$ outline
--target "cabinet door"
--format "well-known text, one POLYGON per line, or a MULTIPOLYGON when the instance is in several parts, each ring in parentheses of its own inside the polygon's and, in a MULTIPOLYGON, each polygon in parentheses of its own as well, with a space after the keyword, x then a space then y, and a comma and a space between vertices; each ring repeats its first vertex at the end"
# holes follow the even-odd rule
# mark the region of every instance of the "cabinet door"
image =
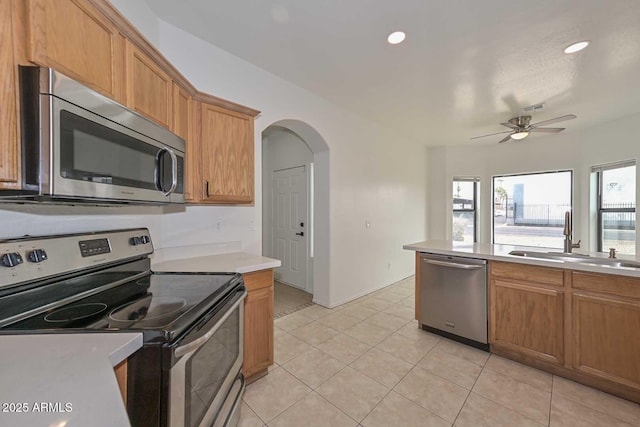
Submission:
POLYGON ((252 203, 254 193, 254 167, 253 118, 242 114, 229 111, 206 103, 201 103, 201 133, 202 169, 204 184, 203 200, 207 202, 228 203, 252 203))
POLYGON ((0 123, 3 123, 0 127, 0 188, 14 188, 18 180, 18 151, 19 143, 18 138, 16 77, 17 65, 14 59, 14 46, 11 4, 10 0, 0 0, 0 123))
POLYGON ((125 405, 127 405, 127 386, 128 364, 126 359, 113 368, 114 370, 119 389, 125 405))
POLYGON ((579 293, 574 293, 573 298, 574 360, 574 368, 589 374, 604 378, 636 388, 640 388, 640 302, 624 301, 579 293))
POLYGON ((173 119, 171 127, 172 132, 179 136, 186 141, 190 138, 190 120, 192 113, 192 98, 188 91, 183 88, 178 84, 174 82, 173 85, 173 119))
POLYGON ((511 281, 491 279, 490 330, 490 340, 492 345, 497 345, 509 350, 544 361, 559 364, 563 364, 563 341, 564 337, 563 320, 563 307, 564 293, 554 289, 539 288, 511 281))
POLYGON ((185 201, 193 203, 201 203, 203 198, 204 190, 202 174, 201 127, 201 102, 193 100, 191 104, 190 131, 190 136, 185 145, 185 176, 184 180, 185 196, 185 201))
POLYGON ((273 286, 251 291, 250 291, 245 301, 244 328, 244 356, 243 372, 246 378, 265 370, 273 363, 273 318, 274 314, 273 307, 273 286))
POLYGON ((62 1, 40 0, 28 0, 30 28, 30 60, 40 65, 54 68, 114 99, 122 101, 123 65, 123 54, 124 38, 113 23, 100 14, 87 0, 70 0, 62 1))
POLYGON ((168 128, 172 127, 173 82, 169 76, 151 57, 147 55, 132 43, 127 41, 127 57, 126 68, 127 72, 126 97, 126 102, 128 106, 149 118, 168 128))

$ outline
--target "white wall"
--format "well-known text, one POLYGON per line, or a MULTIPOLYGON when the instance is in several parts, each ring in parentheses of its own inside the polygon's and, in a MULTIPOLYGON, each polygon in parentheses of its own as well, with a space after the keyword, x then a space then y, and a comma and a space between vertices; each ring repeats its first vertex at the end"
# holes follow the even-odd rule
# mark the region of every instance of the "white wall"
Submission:
POLYGON ((402 244, 423 240, 426 236, 426 149, 404 140, 382 126, 332 104, 322 98, 285 81, 181 30, 157 19, 143 2, 114 0, 113 4, 200 90, 263 111, 255 122, 256 200, 254 207, 219 207, 191 206, 179 209, 171 208, 158 212, 158 208, 132 212, 119 210, 105 212, 99 208, 57 208, 45 216, 40 206, 29 213, 12 211, 0 206, 0 236, 107 229, 129 226, 145 225, 150 226, 155 245, 160 248, 237 241, 244 251, 260 254, 262 229, 261 221, 262 203, 261 132, 270 125, 280 120, 295 119, 306 123, 318 131, 329 146, 329 151, 320 154, 329 157, 330 177, 327 183, 318 183, 321 189, 330 193, 330 215, 322 236, 330 246, 329 272, 322 282, 316 281, 316 300, 324 305, 333 306, 410 275, 413 271, 413 254, 402 250, 402 244), (371 223, 371 228, 364 228, 367 218, 371 223))
MULTIPOLYGON (((315 289, 326 288, 328 293, 316 292, 316 300, 324 305, 333 306, 410 275, 414 268, 412 254, 401 249, 403 244, 425 239, 426 180, 425 163, 427 149, 402 139, 382 126, 336 106, 313 94, 289 83, 169 24, 159 20, 159 50, 200 90, 261 110, 255 122, 256 200, 255 207, 236 211, 245 223, 251 221, 261 226, 262 203, 261 132, 272 124, 283 119, 295 119, 307 123, 320 133, 329 146, 330 165, 330 230, 326 231, 330 239, 330 270, 328 283, 314 283, 315 289), (367 218, 372 223, 371 229, 364 228, 367 218)), ((243 247, 260 251, 261 227, 252 238, 243 239, 243 247)), ((180 221, 185 232, 194 238, 193 243, 198 243, 199 235, 192 220, 180 221)), ((228 208, 209 208, 214 216, 228 208)))
MULTIPOLYGON (((477 176, 481 178, 481 196, 482 202, 479 221, 480 232, 479 241, 491 243, 491 188, 492 176, 503 174, 569 169, 574 171, 574 221, 573 228, 574 240, 582 239, 582 250, 594 250, 595 246, 590 230, 592 223, 589 212, 590 174, 592 166, 633 159, 637 160, 640 156, 640 145, 637 140, 637 124, 640 119, 640 114, 572 133, 570 127, 562 134, 543 137, 533 135, 523 141, 503 144, 492 143, 478 145, 472 142, 453 147, 430 149, 428 166, 430 179, 430 208, 429 233, 431 238, 449 239, 451 235, 451 208, 452 204, 451 183, 454 176, 477 176)), ((640 173, 635 177, 640 184, 640 173)))

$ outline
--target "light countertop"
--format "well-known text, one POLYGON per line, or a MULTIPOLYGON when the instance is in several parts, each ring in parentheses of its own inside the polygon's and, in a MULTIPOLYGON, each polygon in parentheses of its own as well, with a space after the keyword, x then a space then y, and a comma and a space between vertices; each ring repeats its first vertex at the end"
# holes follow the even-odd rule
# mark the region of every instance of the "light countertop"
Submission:
POLYGON ((0 405, 0 426, 33 426, 72 427, 76 426, 109 427, 131 426, 129 421, 114 372, 114 367, 143 346, 142 333, 91 333, 82 334, 0 335, 0 342, 0 405))
MULTIPOLYGON (((636 268, 607 266, 585 262, 577 262, 517 256, 508 254, 514 250, 524 250, 540 252, 549 252, 548 248, 518 246, 510 245, 497 245, 482 243, 476 243, 472 245, 460 246, 454 246, 452 241, 436 240, 431 240, 404 245, 403 249, 415 251, 446 255, 510 262, 591 272, 629 276, 640 277, 640 269, 636 268)), ((589 253, 583 250, 577 249, 575 254, 586 254, 595 258, 607 258, 608 254, 600 253, 589 253)), ((620 255, 618 259, 638 262, 637 257, 620 255)))
POLYGON ((228 272, 247 273, 281 266, 281 261, 276 259, 239 252, 219 254, 188 258, 183 259, 167 260, 157 263, 152 263, 152 270, 160 272, 228 272))

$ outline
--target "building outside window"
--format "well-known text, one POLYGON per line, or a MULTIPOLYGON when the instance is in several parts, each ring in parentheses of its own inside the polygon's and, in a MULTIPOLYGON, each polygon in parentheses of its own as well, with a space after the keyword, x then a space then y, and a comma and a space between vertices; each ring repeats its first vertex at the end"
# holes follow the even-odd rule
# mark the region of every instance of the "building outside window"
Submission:
POLYGON ((516 175, 494 176, 493 181, 493 242, 497 244, 505 244, 563 249, 563 231, 565 212, 572 211, 572 172, 567 170, 516 175))
POLYGON ((452 191, 453 201, 452 238, 454 246, 471 245, 477 241, 477 206, 479 178, 454 178, 452 191))
POLYGON ((615 248, 618 253, 635 255, 635 248, 636 232, 635 228, 636 210, 636 166, 635 161, 614 164, 595 167, 591 170, 597 175, 597 252, 608 252, 610 248, 615 248))

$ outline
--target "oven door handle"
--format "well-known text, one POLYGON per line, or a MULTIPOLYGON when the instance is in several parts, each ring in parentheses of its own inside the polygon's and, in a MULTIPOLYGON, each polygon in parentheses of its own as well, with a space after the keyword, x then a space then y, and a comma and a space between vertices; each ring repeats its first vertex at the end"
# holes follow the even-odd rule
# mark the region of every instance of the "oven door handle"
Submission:
POLYGON ((244 302, 247 293, 245 290, 239 300, 235 302, 231 308, 227 310, 223 317, 219 319, 217 323, 206 333, 200 337, 188 343, 176 348, 174 352, 175 357, 177 358, 190 353, 194 352, 208 341, 218 329, 237 307, 244 302))

